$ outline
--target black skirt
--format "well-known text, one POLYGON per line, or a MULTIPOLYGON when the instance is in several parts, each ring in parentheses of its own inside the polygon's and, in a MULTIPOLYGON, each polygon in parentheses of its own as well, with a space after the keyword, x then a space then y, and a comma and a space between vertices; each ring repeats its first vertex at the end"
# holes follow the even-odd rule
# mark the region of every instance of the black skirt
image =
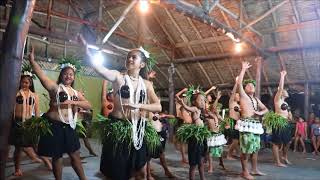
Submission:
POLYGON ((276 144, 287 144, 291 141, 292 137, 291 133, 292 129, 293 128, 289 125, 288 125, 282 129, 272 129, 272 139, 271 141, 276 144))
POLYGON ((165 150, 166 141, 167 137, 167 132, 165 130, 161 130, 163 131, 157 132, 160 137, 161 146, 157 147, 158 148, 154 151, 156 152, 149 153, 149 157, 150 157, 149 159, 153 158, 154 159, 160 158, 161 152, 162 154, 165 150))
MULTIPOLYGON (((116 150, 110 135, 109 138, 105 138, 103 144, 101 158, 100 167, 100 171, 107 177, 114 180, 127 180, 131 177, 132 173, 139 170, 144 167, 147 161, 149 160, 147 150, 145 141, 142 146, 139 150, 136 150, 132 144, 130 150, 128 147, 128 142, 118 142, 118 147, 121 147, 121 150, 116 150)), ((119 119, 114 118, 109 116, 111 123, 119 121, 119 119)))
MULTIPOLYGON (((23 125, 22 119, 18 118, 17 118, 12 121, 9 137, 9 144, 12 145, 22 147, 31 147, 38 143, 34 140, 33 138, 32 140, 31 132, 28 132, 27 129, 24 128, 23 125)), ((28 121, 27 119, 26 121, 28 121)))
POLYGON ((192 138, 188 143, 188 155, 189 165, 192 166, 200 165, 202 161, 202 158, 204 158, 206 154, 208 148, 206 142, 200 143, 201 142, 197 142, 197 140, 192 138))
POLYGON ((55 158, 59 158, 63 156, 64 153, 72 153, 80 149, 80 145, 79 138, 75 130, 70 127, 70 125, 56 120, 53 120, 48 117, 44 115, 46 119, 48 119, 49 122, 51 127, 50 127, 53 135, 40 136, 40 139, 38 147, 38 154, 41 156, 46 156, 55 158))
POLYGON ((233 129, 230 130, 230 137, 231 139, 235 139, 239 140, 240 134, 238 130, 236 128, 235 130, 235 126, 237 122, 237 121, 233 119, 234 123, 234 127, 232 127, 233 129))

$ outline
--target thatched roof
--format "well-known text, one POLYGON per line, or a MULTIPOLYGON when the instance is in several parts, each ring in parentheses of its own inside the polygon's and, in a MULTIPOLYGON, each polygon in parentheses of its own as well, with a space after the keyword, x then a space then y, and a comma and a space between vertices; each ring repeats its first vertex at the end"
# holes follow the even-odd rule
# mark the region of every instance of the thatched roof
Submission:
MULTIPOLYGON (((174 62, 176 69, 174 80, 175 88, 179 89, 191 84, 200 85, 208 89, 211 85, 223 84, 227 86, 232 85, 241 68, 240 61, 245 60, 254 63, 254 59, 257 54, 265 55, 262 71, 262 84, 273 85, 278 82, 280 69, 286 69, 288 73, 287 82, 304 84, 304 82, 309 81, 316 83, 320 82, 319 74, 320 6, 320 0, 181 0, 174 3, 163 0, 154 0, 148 15, 141 16, 140 12, 136 9, 131 10, 127 16, 113 34, 109 40, 112 44, 129 49, 144 45, 157 57, 158 63, 156 68, 157 78, 154 83, 158 89, 168 89, 168 65, 174 62), (235 42, 223 33, 223 29, 231 32, 242 41, 245 47, 241 54, 235 54, 234 49, 235 42)), ((37 0, 29 33, 29 42, 35 46, 37 55, 43 62, 45 68, 52 68, 47 58, 56 59, 64 55, 70 55, 83 56, 83 52, 78 42, 75 41, 77 33, 81 33, 93 44, 100 42, 128 6, 131 1, 119 0, 37 0)), ((122 68, 125 55, 123 51, 116 48, 109 43, 105 43, 104 48, 117 55, 109 55, 107 66, 119 69, 122 68)), ((5 9, 1 5, 0 18, 8 17, 5 10, 10 8, 10 2, 5 9)), ((256 68, 252 67, 247 74, 247 78, 255 78, 256 68)), ((86 74, 95 75, 94 71, 88 66, 86 74)), ((1 21, 1 33, 5 29, 6 21, 1 21)), ((265 92, 272 91, 270 87, 261 89, 265 92)), ((299 90, 300 86, 291 86, 299 90)), ((317 91, 317 86, 312 87, 317 91)), ((85 59, 83 64, 87 64, 85 59)))

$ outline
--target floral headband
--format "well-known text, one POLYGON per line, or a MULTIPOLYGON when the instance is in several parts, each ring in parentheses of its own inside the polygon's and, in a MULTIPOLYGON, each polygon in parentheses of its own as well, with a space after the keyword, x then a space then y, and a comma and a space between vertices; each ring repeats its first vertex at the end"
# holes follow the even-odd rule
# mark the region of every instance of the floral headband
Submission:
POLYGON ((67 56, 69 57, 64 57, 59 59, 59 61, 60 67, 59 67, 61 70, 65 68, 71 68, 75 71, 73 72, 79 72, 81 69, 80 59, 75 57, 67 56))
POLYGON ((24 63, 23 62, 22 68, 22 72, 21 70, 22 74, 20 75, 25 76, 29 76, 33 79, 37 78, 36 77, 34 73, 32 72, 32 68, 30 64, 24 63))

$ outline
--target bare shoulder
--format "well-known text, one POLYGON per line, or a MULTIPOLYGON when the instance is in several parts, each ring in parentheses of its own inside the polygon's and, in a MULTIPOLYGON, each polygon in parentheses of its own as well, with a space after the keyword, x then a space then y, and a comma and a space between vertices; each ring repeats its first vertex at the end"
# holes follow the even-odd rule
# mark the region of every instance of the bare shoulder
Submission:
POLYGON ((147 80, 144 79, 144 82, 147 88, 153 87, 153 83, 151 81, 147 80))

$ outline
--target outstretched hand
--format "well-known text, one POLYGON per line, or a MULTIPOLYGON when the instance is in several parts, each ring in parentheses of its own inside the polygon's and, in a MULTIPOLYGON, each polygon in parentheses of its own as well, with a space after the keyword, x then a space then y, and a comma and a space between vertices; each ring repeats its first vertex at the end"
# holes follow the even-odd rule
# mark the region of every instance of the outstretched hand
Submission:
POLYGON ((284 70, 280 72, 280 75, 283 77, 287 75, 287 71, 284 70))
POLYGON ((242 69, 245 70, 249 69, 252 65, 248 62, 247 61, 243 61, 242 64, 242 69))

